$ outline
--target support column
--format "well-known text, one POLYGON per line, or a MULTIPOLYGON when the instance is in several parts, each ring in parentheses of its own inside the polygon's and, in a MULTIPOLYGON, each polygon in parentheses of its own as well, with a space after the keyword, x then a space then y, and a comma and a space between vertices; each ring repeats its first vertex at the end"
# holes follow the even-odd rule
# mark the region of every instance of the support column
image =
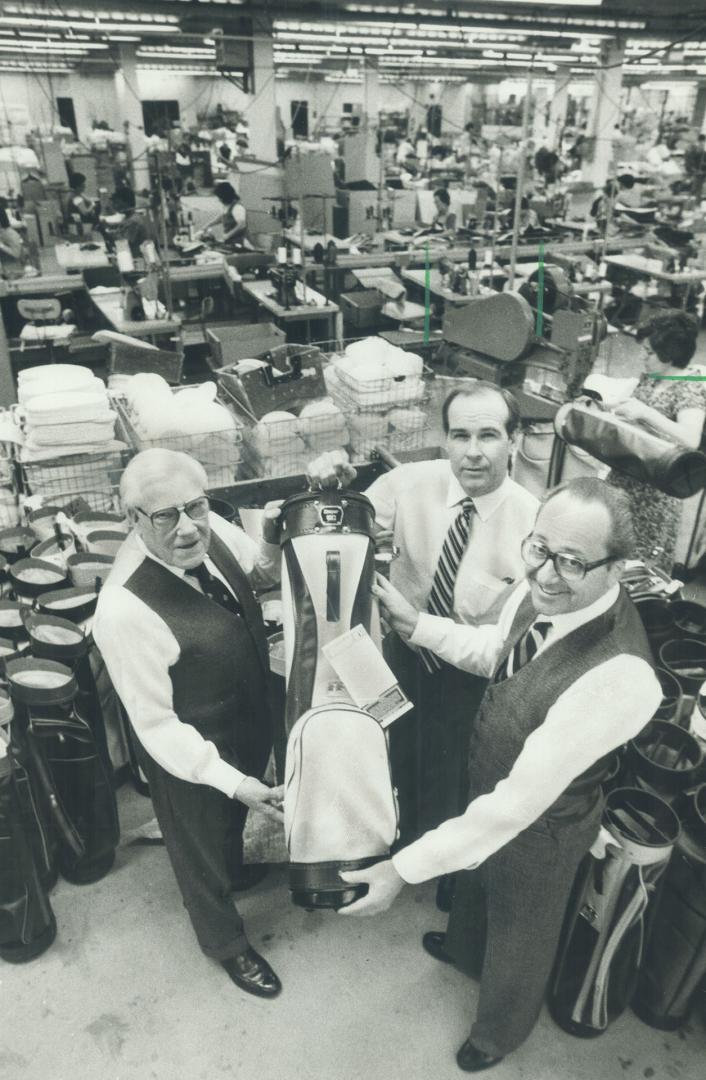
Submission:
POLYGON ((569 66, 562 66, 557 69, 555 77, 554 90, 550 106, 550 112, 549 145, 557 151, 562 131, 565 125, 568 106, 571 77, 571 70, 569 66))
POLYGON ((364 113, 363 124, 370 128, 377 126, 379 113, 381 105, 380 84, 380 79, 378 67, 364 61, 362 66, 363 82, 363 109, 364 113))
POLYGON ((550 132, 545 119, 546 117, 547 106, 551 92, 544 88, 537 88, 532 104, 534 111, 530 137, 534 140, 536 148, 548 144, 550 137, 550 132))
POLYGON ((2 314, 0 311, 0 406, 8 407, 17 401, 15 382, 13 377, 8 340, 2 314))
POLYGON ((583 165, 583 179, 601 188, 609 177, 613 163, 613 142, 620 117, 620 101, 625 44, 624 39, 616 39, 602 42, 600 57, 601 69, 596 72, 593 78, 593 92, 587 134, 591 144, 583 165))
POLYGON ((125 127, 132 160, 133 177, 135 189, 139 191, 150 187, 148 162, 145 150, 146 145, 142 107, 139 97, 136 57, 136 48, 132 45, 121 45, 119 49, 119 65, 115 73, 115 84, 119 122, 125 127))
POLYGON ((272 21, 258 15, 257 26, 257 35, 253 44, 254 82, 254 93, 250 96, 246 114, 249 128, 249 148, 259 160, 273 162, 277 159, 275 118, 276 112, 275 89, 276 85, 273 52, 272 21))
POLYGON ((692 126, 696 128, 700 131, 706 132, 706 80, 700 80, 697 85, 697 92, 691 119, 692 126))

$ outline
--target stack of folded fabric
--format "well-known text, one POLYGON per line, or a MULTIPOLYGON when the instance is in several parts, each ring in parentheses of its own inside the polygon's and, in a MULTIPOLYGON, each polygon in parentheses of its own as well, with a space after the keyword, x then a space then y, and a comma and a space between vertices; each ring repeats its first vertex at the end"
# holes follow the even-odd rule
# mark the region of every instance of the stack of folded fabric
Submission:
POLYGON ((115 439, 115 414, 112 410, 105 386, 89 369, 67 365, 53 365, 29 369, 21 373, 18 382, 19 415, 22 426, 22 442, 18 458, 25 467, 32 492, 46 496, 76 493, 84 489, 111 492, 114 482, 115 468, 120 466, 122 451, 126 449, 125 444, 115 439))

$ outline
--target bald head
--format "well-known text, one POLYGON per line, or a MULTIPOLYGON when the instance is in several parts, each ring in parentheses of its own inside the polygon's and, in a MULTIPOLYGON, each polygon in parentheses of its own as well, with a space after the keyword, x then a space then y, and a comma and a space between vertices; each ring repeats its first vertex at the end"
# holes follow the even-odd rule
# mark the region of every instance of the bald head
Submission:
POLYGON ((125 509, 132 509, 141 506, 148 491, 159 488, 164 484, 171 483, 176 479, 182 478, 187 482, 198 485, 203 493, 207 485, 207 474, 202 465, 187 453, 161 448, 153 448, 138 453, 129 463, 122 476, 120 486, 120 494, 125 509))

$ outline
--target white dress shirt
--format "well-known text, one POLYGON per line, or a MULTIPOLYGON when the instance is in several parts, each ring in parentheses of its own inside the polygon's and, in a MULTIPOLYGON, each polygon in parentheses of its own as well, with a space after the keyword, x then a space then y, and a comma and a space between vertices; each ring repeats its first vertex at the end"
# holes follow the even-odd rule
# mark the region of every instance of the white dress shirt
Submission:
MULTIPOLYGON (((401 465, 378 478, 365 493, 375 507, 377 524, 384 529, 394 529, 394 542, 401 551, 391 565, 390 580, 418 610, 426 609, 444 541, 466 495, 446 459, 401 465)), ((532 531, 539 504, 535 496, 507 476, 496 491, 473 499, 475 511, 470 520, 470 536, 457 572, 452 615, 459 622, 472 623, 491 609, 511 583, 524 578, 524 565, 520 553, 521 541, 532 531)))
MULTIPOLYGON (((405 881, 415 883, 458 870, 473 869, 530 825, 553 804, 571 782, 602 757, 636 736, 658 709, 663 694, 657 676, 644 660, 629 654, 620 654, 587 671, 562 693, 548 711, 545 720, 528 738, 508 776, 497 784, 493 791, 474 799, 463 814, 430 831, 393 857, 394 866, 405 881)), ((429 649, 451 664, 480 675, 491 676, 516 613, 529 588, 525 581, 509 596, 497 624, 473 627, 421 613, 411 640, 416 645, 429 649)), ((595 603, 579 611, 551 616, 552 626, 537 654, 551 648, 556 641, 609 609, 619 596, 617 584, 595 603)))
MULTIPOLYGON (((114 686, 124 705, 136 734, 147 753, 169 773, 181 779, 214 787, 232 798, 245 775, 221 758, 215 745, 206 739, 191 725, 180 720, 173 708, 173 689, 169 671, 179 658, 179 646, 172 632, 160 617, 138 597, 123 586, 146 557, 152 558, 178 577, 184 577, 185 570, 160 561, 150 554, 139 536, 133 531, 119 550, 107 581, 99 596, 93 627, 93 636, 103 657, 114 686)), ((280 554, 278 546, 256 543, 236 526, 211 513, 209 523, 214 532, 229 548, 252 584, 271 585, 279 579, 280 554)), ((213 562, 206 556, 204 563, 211 574, 227 584, 213 562)))

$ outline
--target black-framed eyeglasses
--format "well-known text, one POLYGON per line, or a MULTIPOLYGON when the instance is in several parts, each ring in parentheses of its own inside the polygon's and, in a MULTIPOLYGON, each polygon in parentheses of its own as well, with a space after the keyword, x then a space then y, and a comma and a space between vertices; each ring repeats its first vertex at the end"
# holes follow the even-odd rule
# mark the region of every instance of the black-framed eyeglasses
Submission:
POLYGON ((207 518, 210 507, 208 496, 201 496, 183 505, 163 508, 148 513, 138 506, 134 508, 149 519, 153 527, 160 532, 169 532, 177 528, 182 511, 191 519, 197 521, 207 518))
POLYGON ((567 581, 581 581, 587 573, 599 567, 615 561, 615 556, 609 556, 593 562, 587 562, 569 553, 553 552, 543 543, 530 535, 522 542, 521 553, 523 560, 528 567, 538 570, 550 559, 558 576, 567 581))

